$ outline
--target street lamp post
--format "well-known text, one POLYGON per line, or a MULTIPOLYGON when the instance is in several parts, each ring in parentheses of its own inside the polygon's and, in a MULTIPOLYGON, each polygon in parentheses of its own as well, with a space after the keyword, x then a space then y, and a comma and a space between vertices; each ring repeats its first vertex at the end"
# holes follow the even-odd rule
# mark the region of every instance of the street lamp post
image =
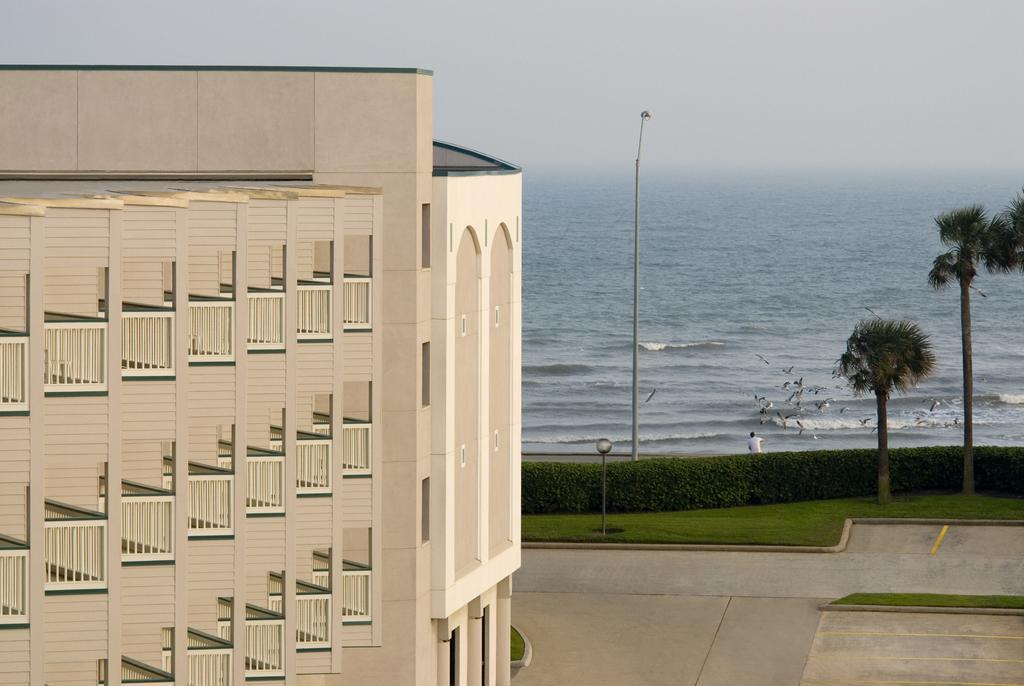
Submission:
POLYGON ((639 178, 643 125, 653 115, 645 109, 641 114, 640 130, 635 168, 634 258, 633 342, 632 373, 632 457, 634 461, 638 460, 638 446, 639 436, 638 411, 639 407, 638 394, 639 306, 639 266, 640 262, 639 243, 640 232, 639 215, 640 206, 639 197, 639 178))
POLYGON ((601 454, 602 460, 602 536, 606 535, 606 456, 612 450, 613 444, 609 439, 604 438, 597 440, 596 449, 601 454))

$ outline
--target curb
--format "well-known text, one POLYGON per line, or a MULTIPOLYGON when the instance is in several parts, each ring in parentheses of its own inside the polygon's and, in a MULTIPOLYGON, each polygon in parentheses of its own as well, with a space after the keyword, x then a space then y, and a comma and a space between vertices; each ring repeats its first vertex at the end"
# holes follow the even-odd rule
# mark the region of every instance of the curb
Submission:
POLYGON ((524 549, 612 550, 656 551, 766 552, 775 553, 838 553, 846 550, 852 525, 916 525, 939 526, 947 524, 954 526, 1024 526, 1024 520, 951 519, 893 518, 846 518, 839 542, 832 546, 761 545, 757 544, 657 544, 624 543, 568 542, 535 542, 523 541, 520 546, 524 549))
POLYGON ((521 637, 523 639, 524 647, 523 657, 519 660, 511 661, 510 666, 511 669, 521 669, 529 666, 532 660, 532 645, 525 633, 522 632, 519 628, 511 624, 511 628, 515 630, 521 637))
POLYGON ((966 615, 1024 616, 1024 609, 1002 608, 935 607, 931 606, 894 606, 872 605, 837 605, 826 603, 818 607, 820 611, 839 612, 882 612, 916 614, 943 614, 966 615))

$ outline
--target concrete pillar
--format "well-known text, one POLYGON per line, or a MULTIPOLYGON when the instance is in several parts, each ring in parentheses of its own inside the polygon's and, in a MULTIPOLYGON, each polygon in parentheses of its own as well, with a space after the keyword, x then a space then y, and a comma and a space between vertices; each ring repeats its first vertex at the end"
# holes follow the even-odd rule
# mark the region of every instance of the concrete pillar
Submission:
POLYGON ((511 686, 510 654, 511 604, 511 576, 498 583, 494 633, 496 654, 495 661, 496 686, 511 686))

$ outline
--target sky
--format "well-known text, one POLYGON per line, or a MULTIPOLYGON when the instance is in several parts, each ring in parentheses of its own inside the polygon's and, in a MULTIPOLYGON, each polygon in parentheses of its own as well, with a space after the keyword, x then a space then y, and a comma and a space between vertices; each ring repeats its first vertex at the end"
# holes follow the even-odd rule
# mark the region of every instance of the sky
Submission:
POLYGON ((672 0, 564 0, 493 2, 362 0, 175 0, 0 0, 4 27, 0 63, 411 66, 434 70, 434 137, 479 149, 530 167, 633 168, 640 111, 650 109, 654 117, 645 127, 643 163, 661 167, 775 170, 800 169, 851 169, 1024 170, 1024 87, 1024 0, 672 0))

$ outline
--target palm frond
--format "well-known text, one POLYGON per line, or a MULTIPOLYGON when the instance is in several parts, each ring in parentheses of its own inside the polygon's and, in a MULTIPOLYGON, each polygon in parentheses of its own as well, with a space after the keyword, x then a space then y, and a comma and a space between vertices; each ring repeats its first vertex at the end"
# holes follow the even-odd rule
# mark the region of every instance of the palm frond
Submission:
POLYGON ((875 318, 863 320, 857 324, 847 342, 847 348, 837 363, 837 371, 848 379, 852 390, 858 395, 880 393, 888 397, 891 392, 906 392, 933 372, 936 362, 929 336, 923 332, 916 323, 903 320, 886 320, 875 318))
POLYGON ((950 251, 936 257, 928 276, 929 284, 936 290, 942 289, 947 287, 955 280, 959 280, 958 261, 958 257, 955 251, 950 251))
POLYGON ((983 206, 976 204, 950 210, 941 214, 934 220, 939 229, 940 239, 944 245, 951 247, 958 247, 964 252, 969 252, 971 247, 978 243, 980 237, 988 223, 987 214, 983 206))

